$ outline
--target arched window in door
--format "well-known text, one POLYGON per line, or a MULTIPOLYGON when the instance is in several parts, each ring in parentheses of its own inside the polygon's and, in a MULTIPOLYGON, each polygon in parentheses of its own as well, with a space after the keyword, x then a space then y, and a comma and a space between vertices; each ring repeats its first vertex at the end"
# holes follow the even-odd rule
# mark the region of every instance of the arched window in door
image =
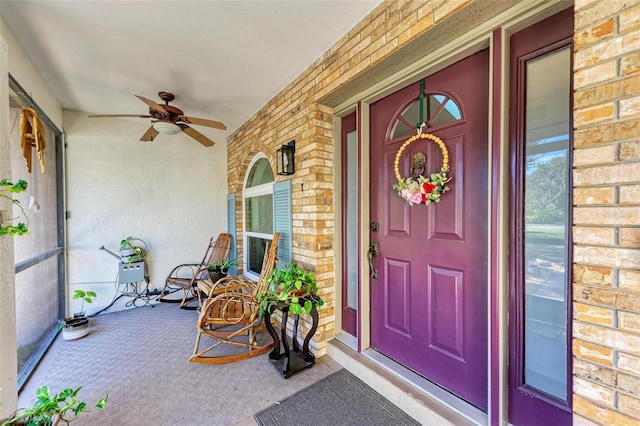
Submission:
POLYGON ((427 124, 427 128, 434 127, 461 120, 462 116, 461 109, 457 103, 450 95, 443 93, 425 93, 422 110, 422 119, 420 116, 420 100, 418 97, 406 107, 398 116, 391 134, 391 139, 395 139, 401 137, 405 138, 414 133, 417 124, 423 121, 427 124))
POLYGON ((274 230, 273 223, 273 190, 274 176, 270 163, 264 155, 260 153, 253 160, 246 178, 243 196, 244 228, 244 270, 246 276, 255 278, 259 276, 262 266, 266 243, 272 240, 274 230))

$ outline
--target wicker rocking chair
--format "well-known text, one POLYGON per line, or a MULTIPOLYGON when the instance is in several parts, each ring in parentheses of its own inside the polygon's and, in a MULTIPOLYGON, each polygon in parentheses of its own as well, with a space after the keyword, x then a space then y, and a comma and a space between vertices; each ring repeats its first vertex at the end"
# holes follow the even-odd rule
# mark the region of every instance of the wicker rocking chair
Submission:
POLYGON ((212 263, 219 263, 227 259, 230 250, 231 242, 231 236, 225 233, 221 233, 216 240, 211 239, 203 258, 200 263, 181 264, 172 269, 165 281, 164 287, 157 299, 159 302, 176 303, 180 303, 180 308, 184 309, 193 310, 197 309, 200 304, 193 304, 194 301, 199 301, 197 285, 199 280, 208 279, 208 265, 212 263), (179 291, 183 292, 182 298, 170 298, 166 296, 179 291))
POLYGON ((228 363, 257 356, 273 348, 273 341, 261 344, 256 338, 256 333, 264 329, 264 325, 261 326, 262 318, 259 314, 259 304, 255 297, 267 290, 265 279, 273 270, 277 261, 277 248, 279 233, 275 233, 272 241, 266 248, 260 278, 256 281, 235 277, 226 277, 218 281, 212 286, 205 282, 199 282, 200 291, 209 295, 202 305, 201 311, 197 323, 197 335, 193 355, 189 358, 190 362, 214 364, 228 363), (212 344, 201 350, 201 339, 203 335, 214 340, 212 344), (213 356, 210 352, 224 344, 225 348, 220 348, 213 356))

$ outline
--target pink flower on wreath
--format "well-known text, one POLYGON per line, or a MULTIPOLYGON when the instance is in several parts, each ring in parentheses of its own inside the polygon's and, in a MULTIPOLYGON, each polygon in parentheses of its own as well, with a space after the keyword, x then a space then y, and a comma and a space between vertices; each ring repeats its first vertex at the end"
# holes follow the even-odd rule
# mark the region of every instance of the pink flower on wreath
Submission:
POLYGON ((410 197, 408 198, 408 202, 409 201, 416 204, 423 202, 423 197, 420 191, 417 191, 417 192, 410 194, 410 197))

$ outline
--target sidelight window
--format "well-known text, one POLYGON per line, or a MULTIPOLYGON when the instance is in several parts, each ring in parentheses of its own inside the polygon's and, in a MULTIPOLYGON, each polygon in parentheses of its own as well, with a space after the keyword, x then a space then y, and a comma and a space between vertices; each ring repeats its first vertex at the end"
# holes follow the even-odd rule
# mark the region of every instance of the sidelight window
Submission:
POLYGON ((524 315, 524 384, 565 401, 567 397, 567 301, 569 228, 568 224, 569 202, 568 180, 570 171, 568 158, 570 125, 569 114, 570 85, 568 72, 550 72, 550 70, 570 70, 570 50, 568 47, 545 56, 528 61, 526 65, 525 146, 524 152, 525 164, 523 188, 524 194, 524 215, 522 219, 524 227, 524 315))

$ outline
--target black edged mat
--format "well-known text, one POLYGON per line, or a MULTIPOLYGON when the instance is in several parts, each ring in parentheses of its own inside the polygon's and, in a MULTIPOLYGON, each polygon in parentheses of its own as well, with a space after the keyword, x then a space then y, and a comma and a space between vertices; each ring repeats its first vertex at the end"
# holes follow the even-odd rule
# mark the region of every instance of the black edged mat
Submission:
POLYGON ((382 426, 421 425, 400 409, 346 370, 342 369, 324 378, 280 402, 273 405, 253 416, 259 425, 268 426, 341 426, 354 425, 382 426))

